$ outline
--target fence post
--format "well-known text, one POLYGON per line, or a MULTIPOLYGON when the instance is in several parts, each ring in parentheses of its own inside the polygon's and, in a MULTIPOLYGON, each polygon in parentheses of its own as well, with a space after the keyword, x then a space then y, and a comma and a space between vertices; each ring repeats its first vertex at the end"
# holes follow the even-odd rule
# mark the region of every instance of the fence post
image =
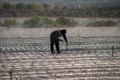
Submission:
POLYGON ((78 35, 79 37, 79 44, 80 42, 80 35, 78 35))
POLYGON ((10 78, 10 80, 12 80, 12 75, 13 73, 11 68, 9 72, 10 78))
POLYGON ((112 58, 114 55, 114 51, 115 47, 113 45, 112 47, 112 58))

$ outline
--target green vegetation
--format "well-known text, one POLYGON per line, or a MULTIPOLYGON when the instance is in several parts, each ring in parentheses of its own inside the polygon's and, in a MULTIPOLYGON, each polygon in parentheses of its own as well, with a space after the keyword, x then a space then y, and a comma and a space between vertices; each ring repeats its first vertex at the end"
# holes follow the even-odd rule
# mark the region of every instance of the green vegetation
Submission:
POLYGON ((65 17, 59 17, 55 20, 45 17, 34 16, 29 19, 23 22, 25 23, 21 24, 19 23, 14 19, 6 19, 2 21, 0 21, 0 26, 7 27, 14 27, 18 26, 18 24, 26 28, 38 28, 47 27, 45 28, 50 27, 66 27, 75 26, 77 24, 74 20, 70 19, 66 19, 65 17))
POLYGON ((55 21, 52 20, 45 17, 42 17, 34 16, 28 20, 25 21, 24 24, 25 27, 33 28, 38 27, 54 27, 58 25, 55 21))
POLYGON ((0 20, 0 28, 2 26, 2 22, 0 20))
MULTIPOLYGON (((59 27, 70 27, 77 26, 78 24, 74 19, 63 17, 59 17, 52 19, 53 18, 43 17, 38 16, 34 16, 24 21, 24 23, 20 23, 15 20, 17 19, 13 19, 9 18, 11 19, 6 19, 2 21, 0 21, 0 27, 9 27, 7 28, 12 27, 19 27, 19 26, 27 28, 39 28, 46 27, 44 28, 59 27)), ((115 27, 119 26, 120 22, 120 20, 115 21, 113 20, 96 20, 88 22, 87 22, 85 26, 88 27, 110 27, 114 26, 112 27, 117 26, 115 27)))
POLYGON ((58 17, 56 20, 56 22, 60 24, 61 25, 68 26, 72 26, 77 24, 74 20, 68 19, 64 17, 58 17))
POLYGON ((117 25, 118 23, 111 20, 104 20, 100 21, 96 21, 91 23, 89 23, 85 26, 90 27, 111 27, 117 25))
POLYGON ((33 17, 28 20, 25 21, 24 24, 25 27, 33 28, 38 27, 60 27, 65 26, 63 27, 67 26, 65 27, 70 26, 78 24, 73 20, 69 19, 67 19, 64 17, 58 17, 55 21, 51 19, 44 17, 33 16, 33 17))
POLYGON ((118 8, 84 8, 86 9, 78 8, 70 8, 64 7, 54 6, 54 7, 50 5, 46 4, 40 4, 40 5, 32 3, 18 3, 14 4, 6 2, 4 3, 0 3, 0 17, 29 17, 34 15, 41 16, 57 17, 61 16, 74 17, 113 17, 117 18, 120 17, 120 9, 118 8))
POLYGON ((2 26, 7 27, 9 28, 10 27, 17 27, 15 26, 19 23, 14 19, 6 19, 2 22, 0 22, 1 27, 2 26))

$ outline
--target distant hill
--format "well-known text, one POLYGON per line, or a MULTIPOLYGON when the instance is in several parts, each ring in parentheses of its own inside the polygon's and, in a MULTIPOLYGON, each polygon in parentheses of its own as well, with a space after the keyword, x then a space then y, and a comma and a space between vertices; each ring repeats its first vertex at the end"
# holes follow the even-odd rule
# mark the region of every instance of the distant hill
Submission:
POLYGON ((53 6, 67 7, 70 8, 88 8, 95 7, 99 8, 104 7, 117 7, 115 6, 119 7, 120 6, 119 2, 120 4, 120 0, 0 0, 0 3, 4 2, 19 3, 31 3, 44 4, 44 3, 49 4, 53 6))

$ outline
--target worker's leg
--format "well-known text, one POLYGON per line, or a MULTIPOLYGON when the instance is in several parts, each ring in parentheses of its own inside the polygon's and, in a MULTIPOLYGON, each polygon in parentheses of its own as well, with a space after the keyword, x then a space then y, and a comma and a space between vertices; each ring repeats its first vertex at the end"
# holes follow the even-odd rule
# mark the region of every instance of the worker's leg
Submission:
POLYGON ((56 40, 55 43, 56 49, 58 54, 59 53, 60 53, 59 41, 56 40))
POLYGON ((55 43, 52 39, 50 43, 51 54, 54 53, 55 53, 54 50, 54 43, 55 43))

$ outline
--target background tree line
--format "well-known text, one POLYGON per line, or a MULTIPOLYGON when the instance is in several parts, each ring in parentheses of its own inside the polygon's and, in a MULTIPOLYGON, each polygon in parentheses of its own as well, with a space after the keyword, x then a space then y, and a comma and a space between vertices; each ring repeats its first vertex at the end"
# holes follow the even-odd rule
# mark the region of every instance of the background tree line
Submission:
POLYGON ((32 3, 28 3, 30 4, 24 3, 18 3, 14 4, 7 2, 3 2, 5 3, 0 3, 0 17, 27 17, 36 15, 39 16, 43 16, 56 17, 60 16, 75 17, 113 17, 117 18, 120 17, 120 8, 114 7, 116 8, 83 8, 85 9, 81 8, 70 8, 64 7, 54 6, 54 7, 50 5, 46 4, 36 5, 38 4, 32 3))
POLYGON ((33 16, 31 17, 23 22, 24 23, 19 23, 16 19, 12 18, 14 19, 11 19, 7 18, 9 19, 4 19, 2 22, 0 19, 0 27, 5 27, 9 28, 13 27, 17 27, 32 28, 40 28, 44 27, 48 28, 51 27, 49 28, 54 27, 70 27, 78 25, 78 23, 73 19, 71 19, 63 17, 57 17, 56 19, 52 19, 47 17, 33 16))

